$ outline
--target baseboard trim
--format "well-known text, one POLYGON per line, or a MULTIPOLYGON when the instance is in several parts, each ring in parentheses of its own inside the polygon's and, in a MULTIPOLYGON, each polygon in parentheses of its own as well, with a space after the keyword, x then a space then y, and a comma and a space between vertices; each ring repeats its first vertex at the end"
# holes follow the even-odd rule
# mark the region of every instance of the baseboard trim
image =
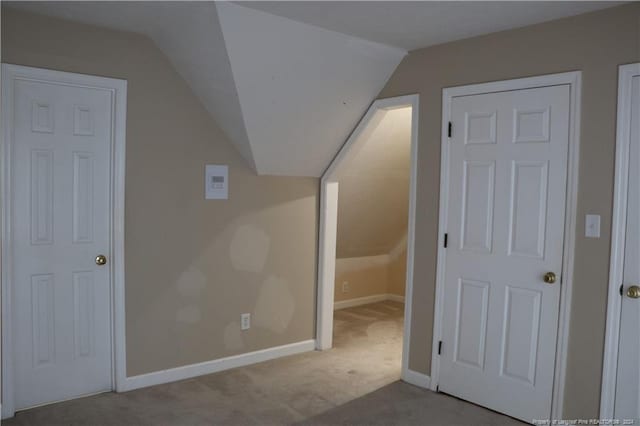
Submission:
POLYGON ((315 350, 315 340, 308 340, 299 342, 256 351, 205 362, 178 367, 140 375, 125 378, 123 385, 116 390, 119 392, 124 392, 136 389, 182 380, 235 368, 249 365, 282 357, 315 350))
POLYGON ((411 370, 407 369, 402 371, 402 380, 410 384, 423 388, 430 389, 431 380, 430 376, 411 370))
POLYGON ((387 300, 403 303, 405 302, 405 297, 403 296, 398 295, 394 294, 387 294, 388 298, 387 300))
POLYGON ((367 296, 334 302, 334 310, 338 310, 373 303, 389 300, 404 303, 405 297, 403 296, 392 294, 377 294, 375 295, 367 296))

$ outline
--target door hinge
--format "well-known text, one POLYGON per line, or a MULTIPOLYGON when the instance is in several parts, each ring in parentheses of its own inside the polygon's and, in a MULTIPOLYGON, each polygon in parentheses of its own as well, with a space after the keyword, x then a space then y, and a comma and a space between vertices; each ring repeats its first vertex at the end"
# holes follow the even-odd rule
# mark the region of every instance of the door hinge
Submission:
POLYGON ((622 284, 621 283, 619 290, 620 295, 622 296, 623 294, 623 289, 624 285, 622 284))
POLYGON ((442 347, 442 343, 444 342, 440 341, 439 340, 438 349, 438 355, 441 355, 442 347))
POLYGON ((444 236, 444 240, 443 245, 444 243, 444 248, 447 248, 448 244, 448 233, 445 233, 444 236))
POLYGON ((448 122, 448 137, 451 138, 452 136, 452 122, 448 122))

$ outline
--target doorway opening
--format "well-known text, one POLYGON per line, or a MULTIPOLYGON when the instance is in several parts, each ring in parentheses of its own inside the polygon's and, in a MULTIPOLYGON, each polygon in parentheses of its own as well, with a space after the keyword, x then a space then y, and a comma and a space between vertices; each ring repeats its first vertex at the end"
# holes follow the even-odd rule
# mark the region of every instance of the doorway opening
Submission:
POLYGON ((401 366, 403 379, 406 374, 408 362, 409 323, 413 269, 413 251, 415 212, 415 187, 417 148, 418 95, 411 95, 375 101, 322 177, 321 184, 320 244, 317 336, 316 349, 342 348, 343 344, 356 351, 358 345, 376 345, 392 369, 401 366))

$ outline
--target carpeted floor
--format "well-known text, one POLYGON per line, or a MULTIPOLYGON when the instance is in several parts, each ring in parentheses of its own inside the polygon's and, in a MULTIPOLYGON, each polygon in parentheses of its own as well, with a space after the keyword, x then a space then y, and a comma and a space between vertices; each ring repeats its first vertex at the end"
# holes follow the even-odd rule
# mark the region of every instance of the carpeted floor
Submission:
POLYGON ((3 425, 281 425, 287 424, 324 425, 344 424, 353 425, 442 425, 519 424, 515 420, 457 399, 425 390, 399 381, 402 338, 403 305, 395 302, 383 302, 342 310, 335 312, 334 349, 322 352, 311 352, 187 380, 119 394, 107 393, 20 412, 12 419, 2 421, 3 425))

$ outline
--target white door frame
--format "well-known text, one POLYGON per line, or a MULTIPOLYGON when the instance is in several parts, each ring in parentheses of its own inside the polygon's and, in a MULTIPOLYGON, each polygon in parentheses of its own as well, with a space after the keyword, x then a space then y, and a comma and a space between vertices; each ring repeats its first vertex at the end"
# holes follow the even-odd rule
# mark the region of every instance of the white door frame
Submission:
POLYGON ((127 81, 121 80, 7 64, 2 63, 2 123, 3 131, 0 137, 0 164, 2 171, 0 178, 1 249, 0 270, 2 316, 2 418, 11 417, 15 414, 14 396, 12 316, 11 292, 12 272, 12 220, 11 213, 12 192, 12 130, 14 97, 13 84, 14 80, 49 82, 77 87, 105 90, 112 93, 111 184, 111 205, 112 209, 110 229, 111 306, 112 318, 111 336, 112 356, 112 389, 119 389, 126 378, 124 281, 124 218, 126 109, 127 81))
POLYGON ((408 368, 408 359, 411 323, 411 308, 413 280, 417 164, 419 109, 419 94, 409 95, 375 100, 324 173, 321 179, 318 282, 316 349, 323 350, 332 348, 336 240, 337 226, 338 184, 336 180, 336 172, 340 164, 355 155, 360 148, 356 142, 374 130, 386 111, 404 107, 412 107, 410 179, 408 225, 407 238, 407 262, 406 269, 404 331, 402 363, 402 375, 404 379, 408 368))
POLYGON ((640 63, 619 66, 616 145, 615 182, 612 222, 610 262, 606 328, 600 406, 600 418, 614 418, 615 399, 619 341, 621 302, 620 287, 623 283, 623 276, 627 211, 627 204, 629 173, 629 154, 632 141, 629 130, 631 125, 631 100, 632 78, 640 76, 640 63))
POLYGON ((570 110, 569 143, 567 178, 567 190, 562 271, 561 276, 560 304, 554 378, 551 418, 562 418, 571 302, 573 279, 574 252, 576 227, 579 151, 581 76, 581 71, 571 72, 485 83, 443 89, 442 116, 440 193, 439 202, 439 238, 437 258, 437 267, 431 370, 431 390, 437 390, 439 379, 439 355, 433 348, 437 348, 442 336, 446 252, 442 243, 447 229, 449 173, 449 148, 448 125, 450 121, 452 101, 454 97, 562 85, 570 85, 570 110))

